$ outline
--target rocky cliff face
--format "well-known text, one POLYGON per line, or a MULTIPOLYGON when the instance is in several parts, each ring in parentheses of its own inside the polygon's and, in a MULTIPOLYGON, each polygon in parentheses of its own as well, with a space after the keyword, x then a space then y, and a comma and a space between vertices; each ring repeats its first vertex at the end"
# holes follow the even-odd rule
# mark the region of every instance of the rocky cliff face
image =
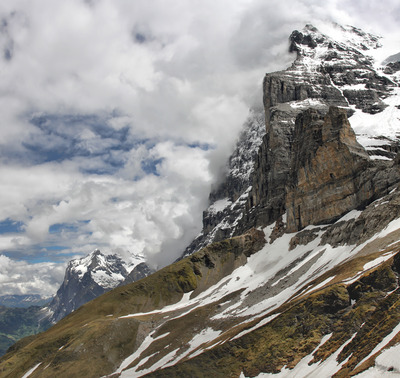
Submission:
MULTIPOLYGON (((296 61, 287 70, 266 75, 264 82, 264 99, 267 132, 264 144, 260 150, 256 164, 255 171, 244 224, 264 226, 274 221, 286 212, 286 205, 298 207, 290 210, 290 230, 314 223, 329 221, 349 210, 364 205, 374 197, 374 184, 350 182, 346 185, 334 178, 348 176, 358 181, 350 171, 361 173, 368 166, 373 170, 372 165, 376 165, 375 170, 382 169, 374 158, 383 156, 389 160, 394 158, 398 150, 397 138, 394 134, 392 140, 373 135, 361 135, 368 153, 374 160, 368 163, 368 159, 361 146, 357 146, 356 138, 347 121, 345 113, 350 117, 355 113, 360 112, 372 115, 382 112, 388 105, 383 100, 397 88, 396 80, 379 74, 367 52, 371 49, 379 48, 378 38, 351 27, 340 27, 344 42, 337 42, 320 32, 309 24, 301 31, 294 31, 290 38, 290 50, 297 53, 296 61), (320 206, 322 211, 327 202, 320 197, 322 191, 315 192, 316 181, 324 180, 336 186, 344 185, 342 196, 347 197, 348 207, 343 202, 331 205, 332 216, 319 214, 313 220, 310 213, 302 225, 299 216, 298 200, 301 195, 292 190, 300 184, 304 186, 298 190, 311 191, 309 195, 314 202, 314 208, 320 206), (336 106, 346 110, 336 119, 329 113, 323 126, 323 117, 331 106, 336 106), (306 164, 303 152, 312 150, 313 158, 308 156, 306 164), (370 191, 362 198, 358 198, 363 190, 370 191), (309 175, 310 164, 314 166, 313 175, 309 175), (347 135, 346 142, 342 144, 343 134, 347 135), (316 151, 317 144, 326 146, 316 151), (339 145, 343 148, 339 151, 334 149, 339 145), (300 173, 298 165, 303 165, 300 173), (332 136, 337 142, 329 140, 332 136), (331 135, 322 136, 323 132, 331 135), (309 187, 304 187, 307 180, 309 187), (347 172, 342 171, 345 165, 347 172), (310 114, 309 108, 314 109, 310 114), (345 156, 341 156, 346 149, 345 156), (322 172, 325 176, 319 177, 322 172)), ((387 180, 392 183, 399 179, 393 177, 387 180)))
MULTIPOLYGON (((392 185, 399 180, 398 170, 393 163, 399 149, 398 137, 394 128, 390 131, 375 125, 386 124, 388 119, 398 123, 392 113, 396 111, 399 76, 394 69, 387 67, 393 74, 384 74, 368 53, 380 47, 378 37, 355 28, 336 25, 335 34, 341 38, 337 41, 322 33, 310 24, 301 31, 294 31, 289 38, 290 51, 297 55, 294 62, 287 70, 267 74, 263 81, 265 124, 265 134, 260 132, 258 150, 246 164, 252 171, 250 178, 241 187, 240 207, 233 203, 232 196, 212 195, 210 208, 205 211, 203 232, 186 251, 186 255, 212 242, 243 233, 251 227, 265 227, 286 214, 288 218, 288 230, 294 231, 311 224, 325 223, 337 219, 349 210, 362 207, 389 190, 392 185), (343 110, 328 111, 332 106, 343 110), (355 132, 349 124, 353 124, 354 119, 355 132)), ((214 193, 224 193, 224 188, 231 186, 230 170, 227 179, 214 193)))
POLYGON ((139 280, 148 276, 154 272, 145 262, 141 262, 136 265, 119 285, 119 286, 123 286, 130 283, 135 282, 139 280))
POLYGON ((226 176, 222 183, 211 192, 210 197, 210 206, 203 212, 203 230, 184 251, 184 257, 208 245, 213 242, 222 240, 230 237, 234 234, 239 221, 242 217, 244 212, 251 185, 254 168, 254 163, 265 132, 265 121, 264 110, 261 108, 254 108, 250 110, 248 118, 244 125, 234 150, 227 164, 226 170, 227 170, 226 176))
POLYGON ((389 193, 400 179, 400 168, 394 162, 378 161, 372 161, 362 146, 357 142, 355 134, 348 121, 346 110, 330 106, 328 113, 323 117, 318 111, 312 108, 300 113, 296 119, 291 154, 291 165, 290 175, 286 188, 287 231, 291 232, 300 230, 308 225, 332 223, 351 210, 363 208, 373 200, 389 193))

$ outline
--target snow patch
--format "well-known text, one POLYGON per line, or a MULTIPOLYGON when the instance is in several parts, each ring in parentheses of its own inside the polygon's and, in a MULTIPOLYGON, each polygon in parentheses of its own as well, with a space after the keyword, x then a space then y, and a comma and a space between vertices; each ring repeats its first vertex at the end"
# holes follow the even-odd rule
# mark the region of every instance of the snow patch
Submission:
POLYGON ((389 335, 388 335, 372 350, 368 356, 364 358, 361 362, 357 364, 356 368, 360 366, 371 357, 386 347, 392 340, 400 331, 400 324, 398 324, 392 331, 389 335))
POLYGON ((199 347, 211 341, 216 339, 222 332, 221 331, 217 331, 209 327, 200 332, 199 334, 195 335, 191 341, 189 342, 190 346, 189 350, 182 355, 179 359, 180 360, 188 356, 193 357, 201 353, 205 350, 199 347), (198 348, 200 349, 196 351, 197 347, 198 348), (192 352, 195 351, 194 353, 192 352))
POLYGON ((209 206, 208 211, 209 212, 213 214, 216 214, 222 211, 232 204, 232 201, 229 200, 229 198, 225 198, 220 200, 215 201, 212 205, 209 206))
POLYGON ((400 344, 396 345, 384 350, 375 360, 375 366, 370 368, 362 373, 358 374, 359 377, 374 377, 389 376, 391 377, 400 375, 400 361, 399 357, 400 353, 400 344))
POLYGON ((367 263, 363 266, 364 271, 371 269, 381 264, 389 259, 398 252, 391 252, 383 255, 367 263))
POLYGON ((189 303, 191 294, 194 292, 190 291, 192 292, 184 293, 180 301, 174 304, 167 306, 163 307, 162 309, 139 313, 135 313, 119 317, 120 319, 125 318, 129 318, 139 316, 148 315, 156 313, 165 313, 180 309, 180 308, 184 308, 189 303))
POLYGON ((22 378, 26 378, 30 376, 41 364, 42 363, 39 363, 36 365, 23 375, 22 378))
POLYGON ((362 211, 354 210, 352 210, 339 219, 337 222, 348 221, 354 219, 356 219, 361 215, 362 211))
POLYGON ((92 277, 97 284, 102 287, 106 289, 110 289, 115 287, 126 278, 122 275, 123 274, 102 270, 96 270, 91 273, 92 277))
POLYGON ((375 114, 364 113, 360 109, 356 109, 355 113, 349 118, 350 123, 356 134, 358 142, 366 148, 367 150, 378 146, 387 144, 387 141, 396 141, 400 133, 400 109, 397 107, 400 103, 400 87, 394 87, 390 95, 382 101, 388 106, 383 111, 375 114))
POLYGON ((311 98, 307 98, 307 99, 300 101, 292 101, 288 103, 292 108, 299 109, 307 109, 311 107, 326 106, 325 104, 320 101, 316 99, 311 98))

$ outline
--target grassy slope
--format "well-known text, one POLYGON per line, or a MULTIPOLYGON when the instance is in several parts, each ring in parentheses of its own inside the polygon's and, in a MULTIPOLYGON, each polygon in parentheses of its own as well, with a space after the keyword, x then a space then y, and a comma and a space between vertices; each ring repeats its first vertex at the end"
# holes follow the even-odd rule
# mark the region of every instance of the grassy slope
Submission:
POLYGON ((132 313, 151 311, 179 301, 184 293, 194 291, 194 295, 215 283, 246 261, 246 257, 262 248, 265 242, 262 231, 252 230, 247 234, 214 244, 139 281, 126 286, 117 288, 86 304, 48 330, 34 338, 23 339, 15 345, 14 349, 0 360, 0 377, 13 377, 21 375, 38 363, 43 363, 30 377, 74 377, 78 376, 95 377, 111 373, 119 366, 120 362, 134 351, 148 333, 151 326, 151 321, 130 318, 118 319, 118 317, 132 313))
MULTIPOLYGON (((363 360, 384 337, 389 334, 400 321, 400 289, 398 289, 398 277, 400 270, 400 253, 392 259, 349 286, 334 284, 300 300, 290 306, 286 305, 277 311, 282 313, 266 325, 235 340, 229 341, 203 353, 198 356, 168 368, 150 373, 145 377, 184 377, 188 376, 203 377, 207 376, 218 377, 238 377, 243 370, 245 376, 255 376, 262 372, 276 373, 286 366, 291 369, 304 357, 311 353, 320 342, 323 336, 332 333, 330 339, 314 355, 314 362, 326 359, 357 332, 357 336, 348 345, 339 356, 340 363, 350 356, 349 360, 338 373, 338 377, 347 377, 354 373, 358 363, 363 360)), ((361 367, 366 369, 373 363, 371 359, 361 367)))
MULTIPOLYGON (((358 334, 339 356, 341 361, 352 356, 337 375, 347 377, 354 373, 356 365, 366 357, 371 351, 400 321, 400 292, 397 288, 400 269, 400 256, 396 256, 348 286, 338 282, 361 271, 365 263, 381 255, 385 250, 372 255, 362 256, 335 268, 315 281, 315 286, 329 276, 336 275, 329 286, 313 293, 298 297, 275 311, 281 314, 269 323, 235 340, 227 341, 193 358, 182 362, 172 367, 150 373, 149 377, 182 377, 189 376, 238 377, 242 371, 249 377, 264 372, 278 372, 283 366, 292 367, 302 358, 312 352, 324 335, 332 333, 332 337, 314 354, 315 361, 326 359, 354 335, 358 334)), ((124 358, 131 354, 154 327, 152 323, 164 315, 117 319, 120 316, 135 312, 149 311, 179 301, 185 291, 200 292, 216 282, 245 261, 246 257, 262 247, 263 234, 253 231, 253 234, 217 243, 136 283, 116 289, 87 304, 46 332, 34 338, 26 338, 16 345, 14 353, 10 353, 0 360, 0 377, 12 377, 21 375, 38 363, 43 363, 30 377, 74 377, 79 376, 96 377, 112 373, 124 358)), ((196 325, 203 329, 207 326, 203 321, 211 316, 214 304, 199 309, 159 327, 155 336, 168 334, 152 347, 160 349, 145 351, 149 357, 154 352, 167 354, 178 329, 184 344, 193 337, 185 331, 196 325)), ((238 326, 230 336, 244 330, 238 326)), ((234 324, 227 323, 225 329, 234 329, 234 324)), ((361 368, 367 368, 373 361, 368 360, 361 368)), ((250 328, 255 324, 248 324, 245 328, 250 328)))

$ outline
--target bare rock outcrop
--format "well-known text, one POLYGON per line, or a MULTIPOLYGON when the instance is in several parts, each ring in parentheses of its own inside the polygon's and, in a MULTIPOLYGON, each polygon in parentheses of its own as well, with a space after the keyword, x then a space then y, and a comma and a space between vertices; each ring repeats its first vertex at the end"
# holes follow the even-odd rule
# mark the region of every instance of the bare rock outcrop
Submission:
POLYGON ((296 120, 291 158, 291 175, 287 189, 286 199, 287 221, 287 232, 297 231, 311 224, 320 224, 334 222, 350 210, 364 207, 374 199, 387 194, 399 179, 400 173, 391 163, 377 162, 371 160, 363 147, 359 144, 347 118, 346 110, 332 106, 324 117, 316 109, 309 109, 300 114, 296 120))
MULTIPOLYGON (((375 114, 383 111, 387 105, 382 101, 395 86, 391 80, 375 71, 372 59, 363 52, 379 47, 379 38, 351 27, 340 31, 352 36, 347 43, 334 41, 309 24, 302 31, 294 31, 290 37, 290 51, 296 53, 297 57, 292 66, 283 71, 270 73, 265 76, 263 85, 267 132, 255 163, 252 187, 248 200, 246 211, 237 229, 238 233, 243 232, 248 225, 263 227, 274 222, 288 210, 288 230, 298 230, 309 224, 327 223, 336 219, 349 210, 367 205, 371 200, 387 193, 388 188, 399 180, 397 169, 391 168, 399 146, 392 141, 381 137, 366 152, 356 141, 356 137, 347 120, 358 108, 364 113, 375 114), (305 202, 313 202, 313 212, 304 214, 304 220, 299 217, 305 202), (377 155, 388 161, 376 160, 377 155), (327 113, 327 118, 324 126, 324 117, 327 113), (373 156, 374 160, 369 159, 368 155, 373 156), (332 189, 338 185, 340 189, 332 189)), ((310 210, 309 206, 305 206, 304 211, 310 210)))

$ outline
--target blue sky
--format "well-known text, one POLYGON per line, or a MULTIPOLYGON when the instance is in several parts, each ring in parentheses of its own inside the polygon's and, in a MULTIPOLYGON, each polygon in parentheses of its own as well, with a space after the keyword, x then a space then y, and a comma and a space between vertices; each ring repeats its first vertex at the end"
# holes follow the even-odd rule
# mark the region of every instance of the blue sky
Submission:
POLYGON ((261 85, 264 73, 285 68, 294 58, 287 53, 287 40, 292 30, 303 27, 306 22, 325 23, 330 20, 359 27, 393 38, 399 36, 399 6, 395 1, 331 1, 193 0, 94 0, 90 1, 16 0, 0 3, 0 129, 0 288, 3 293, 54 293, 60 284, 67 261, 98 248, 105 253, 120 253, 126 260, 133 254, 142 254, 155 266, 162 266, 176 259, 201 228, 202 211, 207 205, 210 188, 219 178, 250 107, 262 102, 261 85))

